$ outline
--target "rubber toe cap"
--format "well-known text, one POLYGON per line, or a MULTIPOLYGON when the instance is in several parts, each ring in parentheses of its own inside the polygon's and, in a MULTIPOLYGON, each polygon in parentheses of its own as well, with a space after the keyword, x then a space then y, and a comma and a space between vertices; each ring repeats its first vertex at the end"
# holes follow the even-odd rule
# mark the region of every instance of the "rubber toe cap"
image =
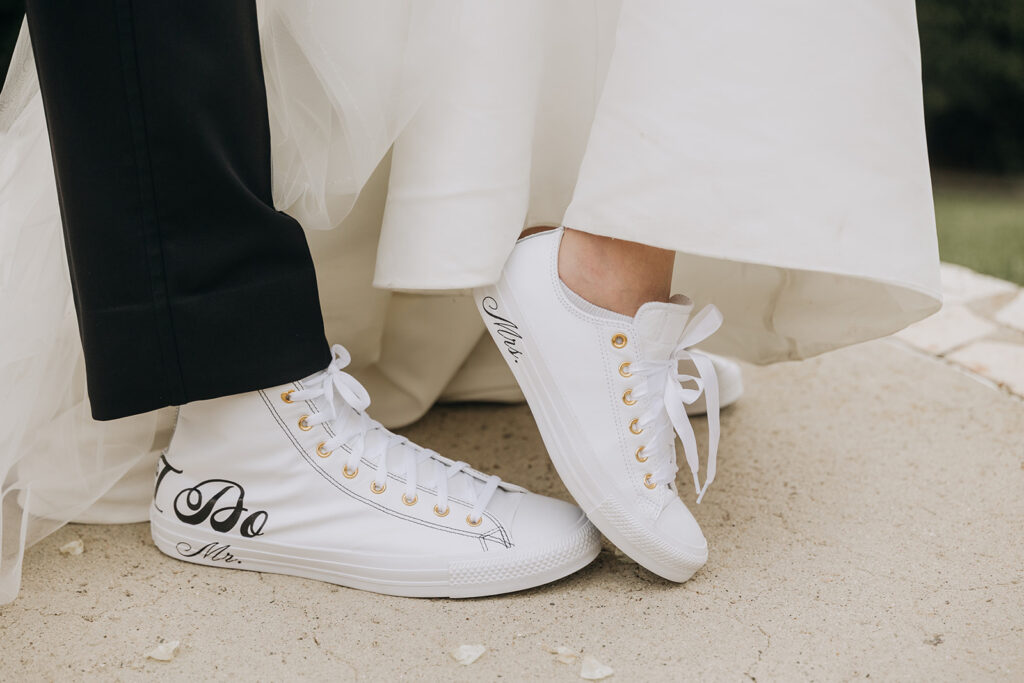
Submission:
POLYGON ((581 509, 571 503, 536 494, 526 494, 515 513, 511 527, 513 542, 519 547, 542 546, 576 533, 584 526, 589 526, 589 522, 581 509))
POLYGON ((661 538, 667 541, 684 556, 688 557, 691 565, 702 565, 707 561, 708 553, 708 548, 706 540, 696 520, 688 508, 680 499, 675 498, 663 510, 656 523, 656 528, 661 538))

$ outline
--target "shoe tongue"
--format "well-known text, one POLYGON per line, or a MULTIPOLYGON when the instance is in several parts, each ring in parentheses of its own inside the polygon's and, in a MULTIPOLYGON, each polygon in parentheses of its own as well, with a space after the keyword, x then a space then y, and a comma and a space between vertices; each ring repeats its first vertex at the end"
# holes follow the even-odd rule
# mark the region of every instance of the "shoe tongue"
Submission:
POLYGON ((676 294, 667 302, 649 302, 641 306, 634 318, 633 324, 639 335, 645 355, 651 359, 667 359, 678 344, 693 309, 693 303, 687 296, 676 294))

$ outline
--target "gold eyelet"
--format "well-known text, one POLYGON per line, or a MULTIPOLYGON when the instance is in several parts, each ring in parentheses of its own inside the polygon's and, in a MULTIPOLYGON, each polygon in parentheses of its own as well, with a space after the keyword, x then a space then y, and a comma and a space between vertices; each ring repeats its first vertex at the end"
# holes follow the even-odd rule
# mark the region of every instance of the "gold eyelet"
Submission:
POLYGON ((635 458, 638 462, 642 463, 648 461, 648 456, 641 456, 641 454, 644 450, 646 446, 639 446, 635 453, 635 458))
POLYGON ((444 517, 448 515, 450 511, 450 506, 445 508, 443 512, 439 510, 438 506, 436 504, 433 509, 435 515, 439 517, 444 517))
POLYGON ((618 333, 612 336, 611 342, 613 347, 621 349, 625 347, 627 343, 627 336, 621 333, 618 333))
POLYGON ((303 415, 298 421, 298 426, 301 430, 306 431, 310 431, 314 426, 307 424, 308 415, 303 415))
POLYGON ((281 397, 282 401, 289 404, 294 402, 291 399, 291 395, 295 390, 288 390, 290 391, 282 392, 281 397))
POLYGON ((467 515, 466 520, 467 524, 473 527, 481 526, 483 519, 482 517, 475 522, 473 522, 470 515, 467 515))
POLYGON ((635 435, 641 434, 645 430, 638 426, 639 418, 634 418, 629 425, 629 431, 635 435))
POLYGON ((325 442, 321 442, 317 447, 316 452, 320 457, 325 458, 329 457, 333 451, 328 451, 324 449, 325 442))
POLYGON ((630 362, 623 362, 619 367, 618 371, 621 376, 627 378, 632 377, 632 373, 628 370, 630 366, 630 362))
POLYGON ((624 393, 622 397, 623 404, 630 406, 634 405, 638 402, 631 398, 631 389, 627 389, 624 393))
POLYGON ((358 467, 351 471, 348 468, 347 464, 343 467, 343 471, 342 473, 346 478, 351 479, 355 478, 358 474, 359 469, 358 467))
POLYGON ((386 490, 387 486, 386 482, 378 488, 376 481, 372 481, 371 484, 371 491, 376 494, 381 494, 386 490))
POLYGON ((412 506, 416 504, 418 500, 418 495, 414 495, 411 500, 407 498, 406 494, 402 493, 402 502, 408 506, 412 506))
POLYGON ((644 478, 644 485, 649 489, 655 489, 657 486, 657 484, 651 481, 652 473, 647 473, 644 478))

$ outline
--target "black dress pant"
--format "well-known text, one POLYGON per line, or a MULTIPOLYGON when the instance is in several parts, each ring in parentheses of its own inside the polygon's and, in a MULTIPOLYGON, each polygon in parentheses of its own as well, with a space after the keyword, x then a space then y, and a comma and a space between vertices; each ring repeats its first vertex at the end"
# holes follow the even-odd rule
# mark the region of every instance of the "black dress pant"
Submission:
POLYGON ((321 370, 330 361, 312 262, 302 229, 294 219, 272 208, 269 127, 254 0, 27 0, 27 12, 51 143, 66 243, 94 418, 105 419, 281 384, 321 370))

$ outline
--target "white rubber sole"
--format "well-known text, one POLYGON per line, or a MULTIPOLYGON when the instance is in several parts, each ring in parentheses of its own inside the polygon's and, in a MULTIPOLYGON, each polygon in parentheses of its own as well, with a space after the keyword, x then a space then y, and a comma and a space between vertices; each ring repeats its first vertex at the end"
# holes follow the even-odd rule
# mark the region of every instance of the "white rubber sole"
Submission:
POLYGON ((163 553, 180 560, 208 566, 291 575, 373 592, 399 596, 467 598, 494 595, 528 589, 560 579, 579 570, 594 560, 600 550, 600 535, 582 514, 574 531, 549 546, 521 551, 497 552, 455 558, 381 555, 275 544, 259 538, 244 538, 182 523, 150 507, 151 531, 154 542, 163 553))
MULTIPOLYGON (((703 552, 687 551, 671 545, 645 526, 618 502, 607 495, 608 485, 601 482, 613 481, 612 476, 601 469, 587 453, 579 452, 578 448, 585 448, 585 439, 573 438, 582 431, 573 417, 556 408, 564 403, 564 397, 553 395, 542 378, 550 375, 541 357, 534 353, 528 362, 508 363, 530 407, 550 458, 563 483, 590 520, 616 547, 640 565, 664 578, 678 582, 686 581, 707 562, 707 548, 703 552)), ((487 320, 481 299, 492 296, 513 320, 523 321, 525 317, 514 296, 500 280, 498 284, 475 289, 473 293, 478 310, 487 320)), ((487 325, 488 330, 500 350, 504 341, 497 335, 495 326, 487 325)))

